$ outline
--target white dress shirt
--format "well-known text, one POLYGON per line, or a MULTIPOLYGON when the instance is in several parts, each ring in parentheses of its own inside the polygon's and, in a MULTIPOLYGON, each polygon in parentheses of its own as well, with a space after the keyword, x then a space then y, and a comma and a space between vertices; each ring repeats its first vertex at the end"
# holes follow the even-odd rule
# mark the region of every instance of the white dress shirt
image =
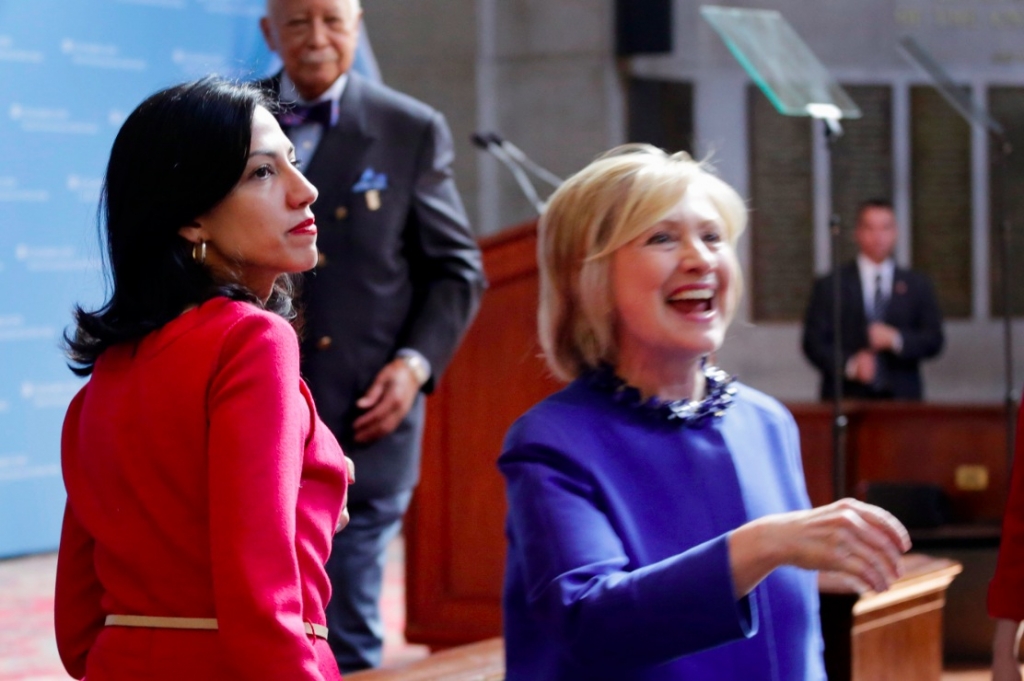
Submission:
MULTIPOLYGON (((892 297, 895 268, 894 260, 890 257, 881 263, 876 263, 862 254, 858 254, 857 263, 862 289, 865 316, 870 322, 875 321, 880 322, 884 321, 873 319, 876 291, 876 279, 881 276, 880 289, 888 304, 892 297)), ((892 348, 893 354, 899 354, 902 350, 903 341, 902 336, 898 331, 892 348)))
POLYGON ((880 263, 875 263, 861 253, 857 257, 857 262, 863 294, 864 310, 867 317, 871 319, 874 311, 876 291, 876 279, 881 276, 881 291, 887 301, 891 299, 895 267, 894 261, 890 258, 880 263))

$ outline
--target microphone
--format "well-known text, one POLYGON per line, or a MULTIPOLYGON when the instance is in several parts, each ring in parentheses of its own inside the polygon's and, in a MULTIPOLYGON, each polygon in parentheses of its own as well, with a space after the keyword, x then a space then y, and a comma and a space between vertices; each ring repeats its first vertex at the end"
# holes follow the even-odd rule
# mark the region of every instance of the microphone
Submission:
POLYGON ((492 143, 502 148, 508 155, 536 177, 557 189, 562 184, 564 180, 532 160, 518 147, 495 132, 491 132, 487 136, 492 143))
POLYGON ((502 146, 494 141, 490 136, 479 133, 473 133, 470 139, 475 146, 489 153, 500 161, 510 171, 524 195, 534 207, 538 214, 543 213, 545 206, 539 197, 535 188, 523 168, 502 146))

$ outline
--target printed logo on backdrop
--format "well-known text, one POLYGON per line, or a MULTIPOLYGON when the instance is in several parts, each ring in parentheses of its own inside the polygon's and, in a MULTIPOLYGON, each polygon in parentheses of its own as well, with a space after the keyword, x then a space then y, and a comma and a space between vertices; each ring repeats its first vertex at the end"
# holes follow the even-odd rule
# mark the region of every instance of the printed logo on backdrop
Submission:
POLYGON ((197 4, 210 14, 222 14, 239 16, 258 17, 263 16, 265 4, 263 0, 195 0, 197 4))
POLYGON ((71 63, 81 66, 108 69, 134 71, 144 71, 148 67, 145 59, 121 56, 118 45, 110 44, 84 42, 65 37, 61 42, 61 52, 69 57, 71 63))
POLYGON ((44 53, 40 50, 31 50, 19 48, 12 37, 8 35, 0 35, 0 62, 40 63, 44 61, 44 53))
POLYGON ((35 409, 49 409, 53 408, 66 409, 71 400, 83 385, 81 381, 73 380, 54 382, 22 382, 20 392, 22 399, 35 409))
POLYGON ((185 0, 115 0, 121 4, 151 6, 170 9, 181 10, 185 9, 186 4, 185 0))
POLYGON ((60 464, 55 464, 30 465, 30 457, 22 453, 11 453, 7 454, 0 454, 0 482, 55 476, 60 476, 60 464))
POLYGON ((67 134, 96 135, 100 126, 94 123, 73 120, 70 112, 67 108, 34 106, 16 102, 11 104, 8 110, 9 118, 17 124, 24 132, 33 132, 67 134))
MULTIPOLYGON (((59 333, 55 327, 42 325, 34 326, 26 325, 24 317, 19 314, 10 314, 8 315, 0 315, 0 342, 31 341, 53 341, 57 339, 59 333)), ((8 408, 10 403, 3 402, 8 408)), ((7 410, 3 408, 0 412, 7 410)))
POLYGON ((107 121, 110 126, 118 128, 123 124, 126 119, 128 114, 122 110, 112 109, 108 112, 107 121))
POLYGON ((73 246, 32 246, 25 244, 17 244, 14 250, 16 261, 22 264, 25 269, 30 272, 58 272, 79 271, 98 269, 101 265, 100 260, 79 254, 73 246))
POLYGON ((50 201, 50 195, 48 191, 44 189, 23 188, 19 186, 18 178, 12 176, 0 176, 0 203, 42 203, 50 201))
POLYGON ((228 60, 226 55, 219 53, 203 53, 177 48, 172 51, 171 60, 180 70, 183 76, 187 78, 196 78, 215 73, 222 75, 226 73, 228 60))
POLYGON ((0 145, 11 159, 34 159, 29 168, 0 167, 0 287, 11 294, 0 310, 0 347, 9 361, 0 362, 0 543, 0 557, 56 548, 63 505, 59 466, 59 437, 65 409, 83 383, 69 372, 59 343, 71 323, 72 304, 103 299, 102 251, 91 237, 105 164, 114 135, 144 96, 165 86, 214 72, 244 78, 271 72, 274 60, 261 39, 257 19, 264 13, 265 0, 28 0, 0 2, 0 145))
POLYGON ((66 184, 67 189, 81 202, 93 204, 97 203, 99 200, 103 182, 103 177, 87 177, 74 174, 68 176, 66 184))

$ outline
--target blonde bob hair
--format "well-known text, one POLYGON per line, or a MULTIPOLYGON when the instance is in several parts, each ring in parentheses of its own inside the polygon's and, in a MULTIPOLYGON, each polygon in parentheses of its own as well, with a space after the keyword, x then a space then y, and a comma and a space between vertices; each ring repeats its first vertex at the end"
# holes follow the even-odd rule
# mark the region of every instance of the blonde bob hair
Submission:
MULTIPOLYGON (((725 237, 733 248, 747 223, 747 207, 735 190, 711 173, 710 169, 683 152, 670 155, 651 145, 629 144, 609 150, 569 179, 552 195, 539 223, 538 258, 540 272, 539 335, 545 358, 553 374, 566 381, 602 364, 617 365, 616 320, 610 284, 610 255, 664 217, 679 202, 691 186, 699 186, 707 195, 724 221, 725 237)), ((735 310, 741 288, 738 267, 730 303, 727 310, 735 310)))

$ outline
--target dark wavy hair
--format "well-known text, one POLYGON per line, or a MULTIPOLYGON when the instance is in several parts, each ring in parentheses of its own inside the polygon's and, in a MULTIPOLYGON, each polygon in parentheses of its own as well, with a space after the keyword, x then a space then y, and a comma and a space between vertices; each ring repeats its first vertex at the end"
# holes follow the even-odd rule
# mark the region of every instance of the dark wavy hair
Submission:
POLYGON ((74 374, 88 376, 100 354, 110 346, 139 339, 169 322, 190 306, 218 296, 251 302, 293 321, 293 278, 282 275, 265 305, 253 293, 236 282, 216 280, 209 269, 192 260, 192 244, 178 232, 217 205, 234 189, 245 169, 251 141, 253 116, 257 106, 272 107, 265 94, 252 85, 232 82, 216 77, 208 77, 156 92, 136 108, 126 120, 115 138, 106 172, 98 213, 101 241, 105 241, 109 300, 95 312, 76 305, 74 334, 65 333, 65 348, 74 374))

